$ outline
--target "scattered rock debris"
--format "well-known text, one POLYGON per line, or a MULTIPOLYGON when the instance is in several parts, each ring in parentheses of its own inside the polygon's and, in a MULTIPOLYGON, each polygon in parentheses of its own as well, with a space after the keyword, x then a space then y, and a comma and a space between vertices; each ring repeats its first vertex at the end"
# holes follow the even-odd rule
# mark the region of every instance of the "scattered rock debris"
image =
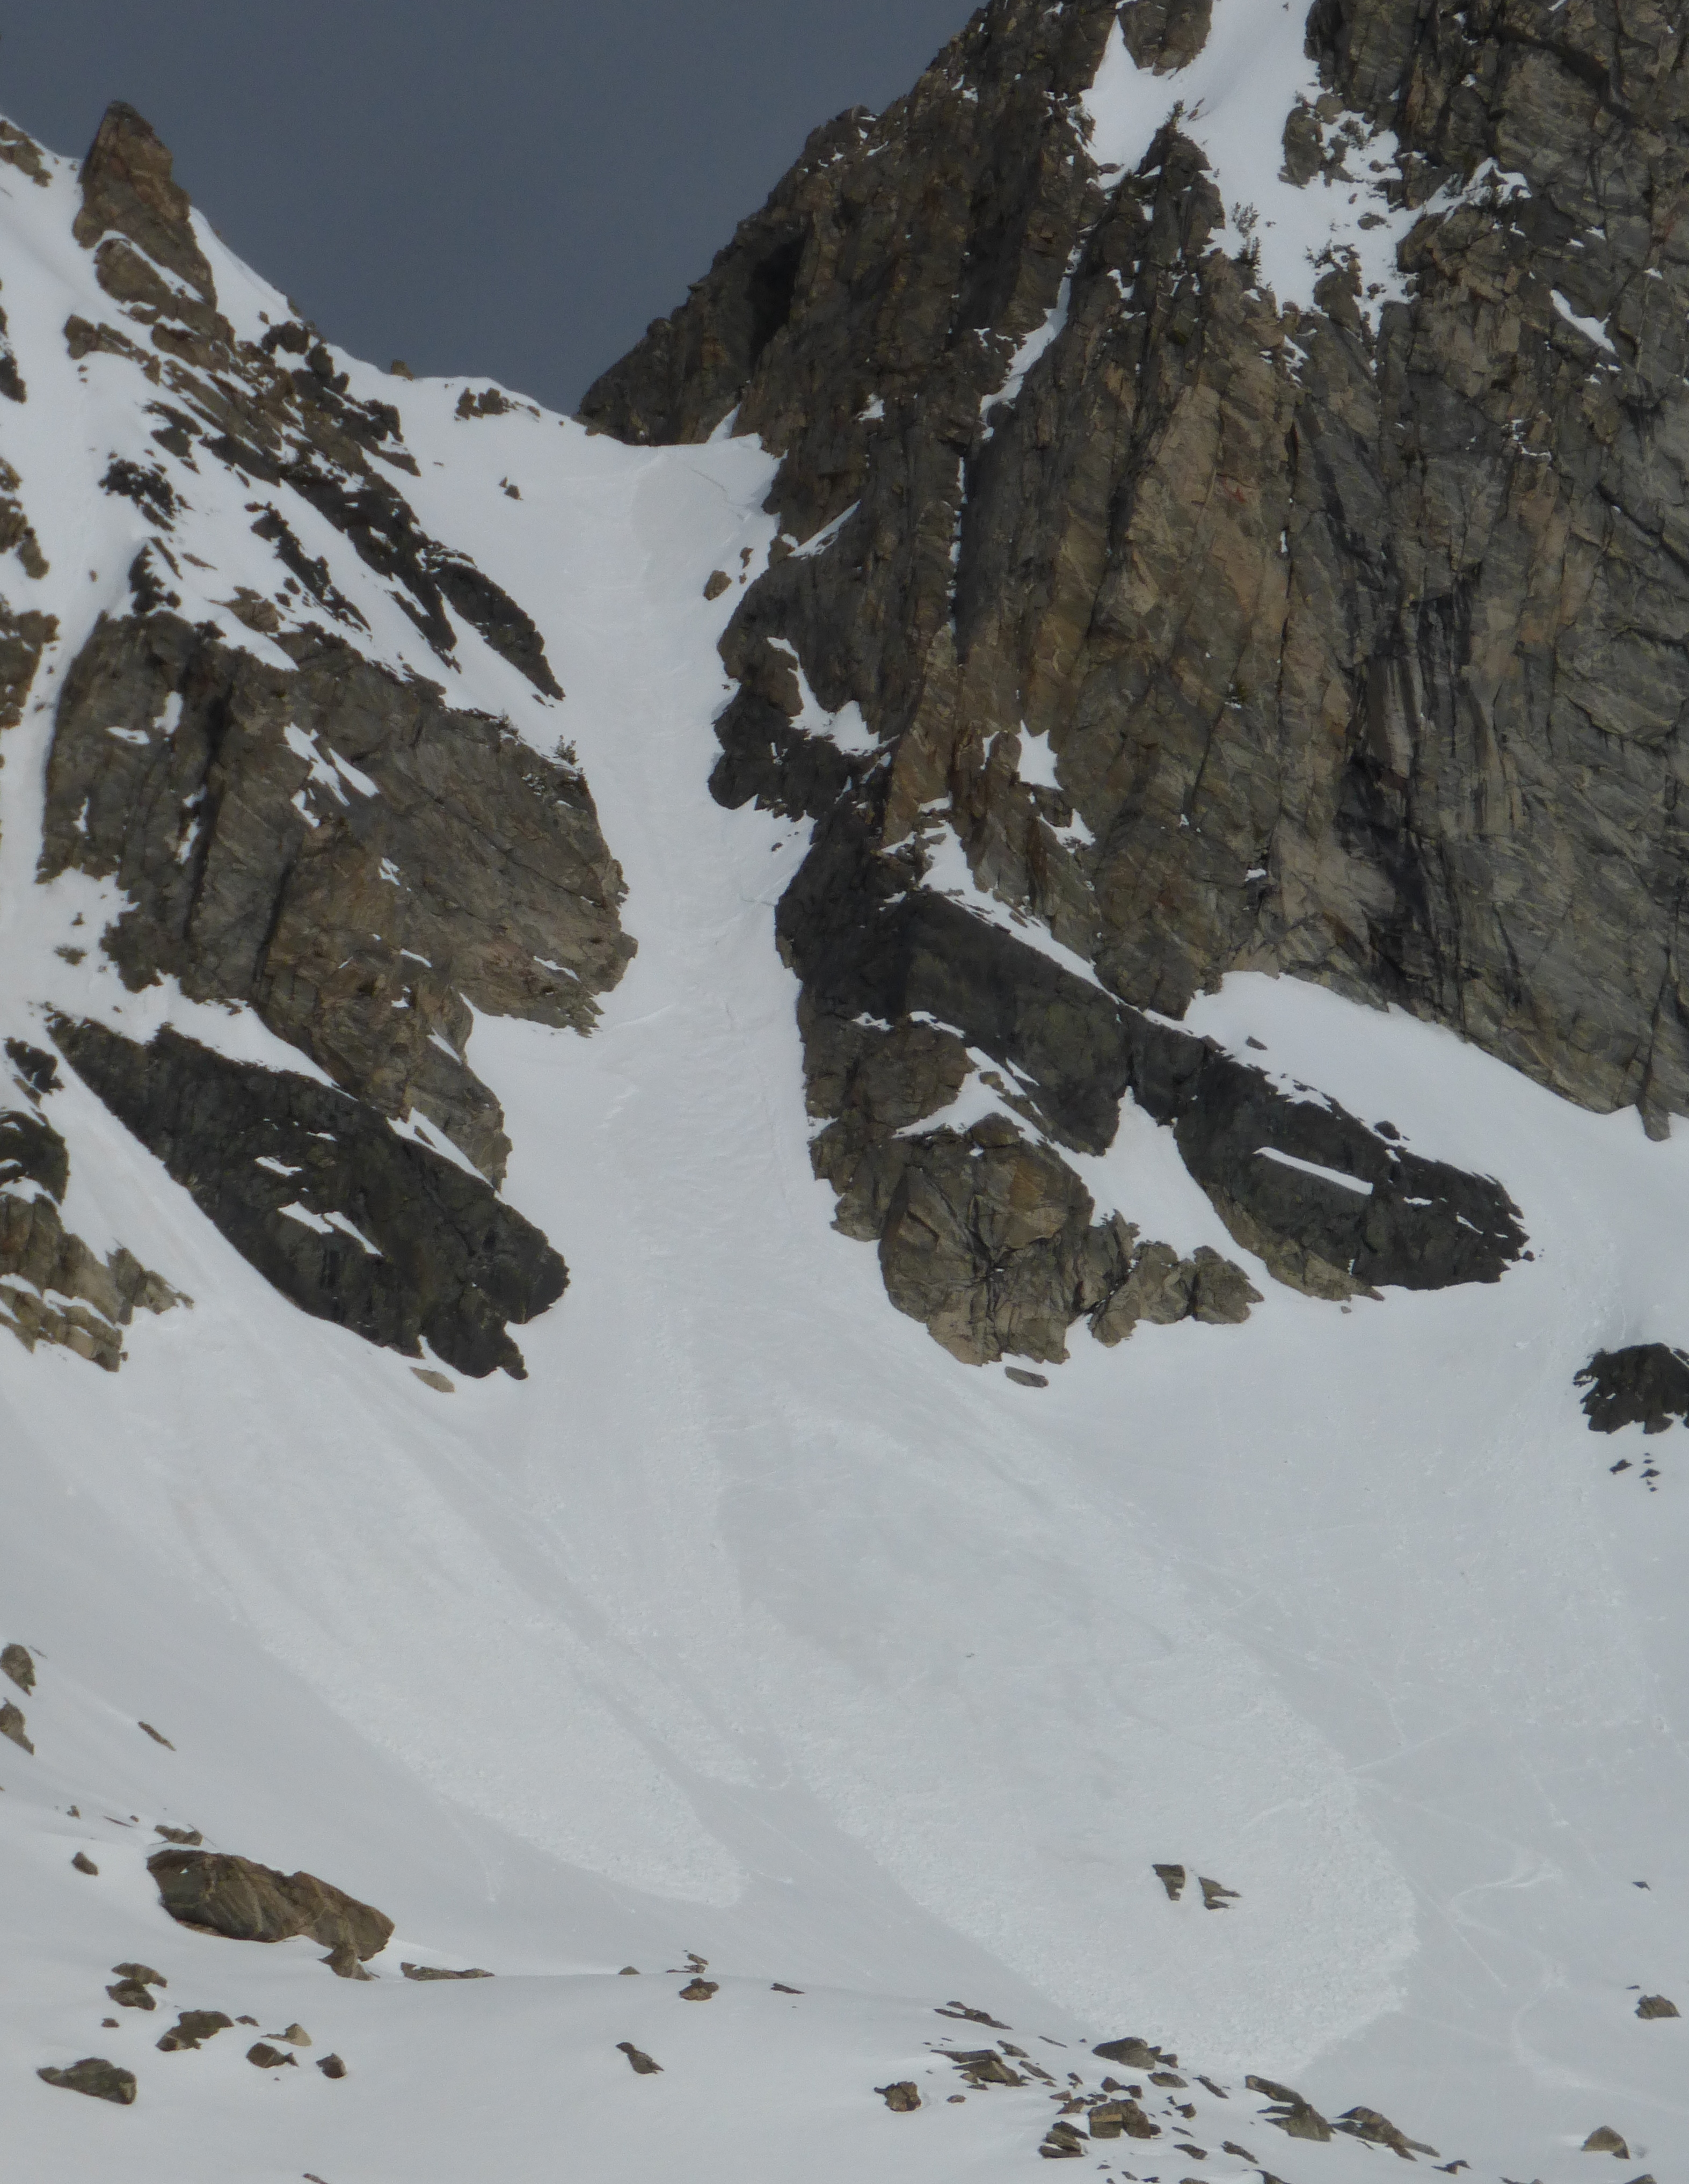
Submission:
POLYGON ((718 1992, 718 1984, 695 1976, 687 1986, 679 1991, 679 1998, 691 2002, 707 2002, 718 1992))
POLYGON ((922 2104, 917 2087, 913 2081, 902 2081, 876 2087, 874 2091, 883 2098, 889 2109, 899 2113, 911 2112, 919 2109, 922 2104))
POLYGON ((1198 1876, 1199 1885, 1202 1893, 1205 1909, 1214 1910, 1226 1908, 1229 1902, 1240 1900, 1239 1892, 1211 1878, 1198 1876))
POLYGON ((1182 1864, 1157 1863, 1152 1869, 1162 1884, 1169 1900, 1175 1903, 1180 1900, 1187 1879, 1186 1870, 1182 1864))
POLYGON ((633 2072, 640 2075, 660 2074, 662 2068, 651 2056, 631 2042, 624 2041, 617 2043, 618 2050, 626 2056, 633 2072))
POLYGON ((420 1965, 407 1962, 401 1964, 402 1975, 408 1980, 425 1981, 454 1981, 491 1978, 493 1975, 480 1967, 458 1970, 420 1965))
POLYGON ((157 2008, 157 2001, 143 1981, 131 1978, 123 1978, 108 1986, 106 1991, 110 2000, 120 2008, 152 2011, 157 2008))
POLYGON ((87 2057, 65 2068, 45 2067, 37 2070, 37 2076, 49 2085, 122 2105, 133 2104, 137 2096, 137 2081, 133 2072, 103 2059, 87 2057))
POLYGON ((171 1844, 184 1847, 198 1847, 203 1844, 204 1839, 202 1832, 198 1830, 175 1828, 161 1824, 155 1824, 154 1833, 171 1844))

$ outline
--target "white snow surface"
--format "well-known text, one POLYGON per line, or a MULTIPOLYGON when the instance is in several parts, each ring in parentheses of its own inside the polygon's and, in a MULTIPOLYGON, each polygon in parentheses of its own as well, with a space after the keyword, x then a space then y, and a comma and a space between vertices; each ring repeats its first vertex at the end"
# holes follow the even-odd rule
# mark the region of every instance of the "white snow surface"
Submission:
POLYGON ((1214 241, 1235 250, 1251 237, 1259 247, 1260 278, 1282 306, 1312 307, 1315 283, 1332 253, 1354 255, 1360 270, 1363 309, 1374 319, 1379 304, 1403 293, 1396 246, 1422 213, 1388 205, 1379 171, 1395 167, 1400 151, 1391 131, 1378 132, 1345 161, 1357 174, 1329 182, 1321 175, 1301 187, 1283 177, 1285 124, 1297 102, 1313 103, 1322 94, 1318 70, 1305 51, 1306 8, 1290 0, 1214 0, 1211 32, 1201 53, 1185 68, 1160 75, 1137 68, 1117 20, 1093 84, 1081 103, 1092 125, 1091 153, 1099 164, 1136 171, 1177 103, 1180 131, 1203 150, 1225 207, 1227 222, 1214 241))
MULTIPOLYGON (((458 421, 459 381, 404 383, 352 364, 353 393, 397 403, 422 475, 404 485, 425 527, 471 554, 538 618, 567 702, 544 705, 466 629, 454 694, 576 749, 628 884, 637 957, 592 1038, 480 1017, 471 1060, 503 1101, 515 1146, 507 1193, 568 1258, 567 1295, 521 1336, 531 1377, 426 1388, 405 1362, 282 1303, 74 1077, 47 1104, 73 1160, 66 1222, 101 1250, 120 1240, 197 1302, 133 1327, 120 1374, 0 1335, 0 1636, 36 1649, 31 1754, 0 1740, 0 2051, 6 2173, 23 2184, 602 2181, 845 2184, 1025 2177, 1054 2109, 1044 2086, 949 2094, 929 2043, 983 2046, 997 2032, 933 2013, 959 1995, 1056 2074, 1101 2075, 1088 2043, 1133 2032, 1179 2050, 1203 2154, 1101 2142, 1090 2165, 1161 2178, 1248 2175, 1226 2137, 1291 2184, 1351 2184, 1390 2155, 1280 2137, 1241 2073, 1289 2079, 1329 2115, 1363 2102, 1485 2179, 1585 2177, 1584 2137, 1608 2123, 1664 2184, 1689 2156, 1688 2021, 1638 2022, 1637 1991, 1689 1996, 1682 1437, 1592 1439, 1570 1383, 1592 1348, 1689 1334, 1689 1137, 1651 1145, 1634 1117, 1581 1113, 1441 1031, 1285 981, 1236 978, 1193 1011, 1195 1027, 1441 1156, 1503 1178, 1536 1252, 1496 1286, 1329 1306, 1274 1284, 1245 1327, 1146 1329, 1111 1352, 1084 1334, 1042 1390, 956 1364, 885 1300, 873 1251, 832 1232, 832 1194, 810 1173, 793 984, 773 947, 773 907, 805 850, 802 829, 709 798, 727 599, 702 600, 708 572, 766 554, 771 460, 749 439, 635 450, 531 410, 458 421), (335 1981, 304 1942, 260 1948, 175 1927, 143 1870, 158 1825, 349 1888, 399 1922, 371 1984, 335 1981), (110 2008, 104 1984, 130 1958, 167 1975, 166 2002, 309 2030, 299 2070, 254 2070, 242 2026, 195 2054, 156 2051, 169 2015, 110 2008), (137 2070, 133 2109, 73 2098, 34 2074, 93 2053, 137 2070), (400 1958, 491 1969, 465 1986, 404 1981, 400 1958), (713 2001, 678 2003, 684 1950, 711 1959, 713 2001), (893 2115, 872 2089, 908 2076, 926 2104, 893 2115), (1159 1859, 1194 1875, 1175 1905, 1150 1869, 1159 1859), (1201 1908, 1197 1873, 1239 1892, 1223 1913, 1201 1908), (333 2085, 309 2064, 333 2048, 351 2073, 333 2085), (664 2066, 635 2078, 620 2040, 664 2066)), ((93 944, 122 903, 112 884, 33 879, 57 682, 149 532, 135 505, 97 489, 109 455, 154 456, 133 365, 65 355, 64 316, 111 315, 70 235, 74 170, 42 190, 0 166, 4 302, 30 398, 0 406, 0 443, 53 568, 38 584, 5 563, 7 596, 61 621, 25 722, 0 741, 0 1030, 37 1040, 50 1002, 145 1034, 161 1021, 277 1067, 309 1067, 248 1016, 124 990, 93 944)), ((1088 1184, 1155 1236, 1237 1252, 1165 1133, 1132 1107, 1088 1184)), ((265 652, 215 601, 276 580, 232 478, 203 461, 172 545, 210 562, 185 611, 265 652)), ((288 515, 369 617, 375 655, 439 680, 443 671, 342 540, 288 515)), ((1216 52, 1246 16, 1265 24, 1250 81, 1274 131, 1290 76, 1276 8, 1218 0, 1216 52)), ((287 308, 200 229, 226 310, 247 335, 287 308)), ((1180 94, 1244 132, 1207 58, 1180 94)), ((364 793, 324 751, 321 794, 364 793)))

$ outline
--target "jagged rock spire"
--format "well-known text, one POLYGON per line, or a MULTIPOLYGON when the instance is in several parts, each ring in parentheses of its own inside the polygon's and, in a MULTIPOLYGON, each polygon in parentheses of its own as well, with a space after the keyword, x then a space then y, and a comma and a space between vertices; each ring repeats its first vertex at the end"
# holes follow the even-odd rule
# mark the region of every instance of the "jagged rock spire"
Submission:
POLYGON ((125 237, 161 267, 190 284, 206 304, 215 304, 215 279, 192 228, 190 197, 174 179, 172 156, 145 118, 128 104, 115 101, 108 108, 82 166, 81 179, 83 203, 73 228, 77 241, 89 248, 111 231, 125 237))

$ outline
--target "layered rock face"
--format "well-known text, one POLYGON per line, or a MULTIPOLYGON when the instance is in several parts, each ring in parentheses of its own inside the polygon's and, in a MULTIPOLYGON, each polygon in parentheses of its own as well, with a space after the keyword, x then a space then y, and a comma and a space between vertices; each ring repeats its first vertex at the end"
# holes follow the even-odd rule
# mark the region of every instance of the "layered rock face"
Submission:
MULTIPOLYGON (((168 153, 138 114, 109 110, 81 171, 74 227, 110 313, 71 312, 53 364, 146 416, 153 453, 112 453, 100 480, 145 539, 127 570, 127 610, 101 615, 57 686, 37 878, 110 883, 121 897, 112 922, 59 949, 74 964, 94 944, 134 992, 169 981, 189 1000, 249 1011, 321 1072, 309 1077, 228 1057, 168 1029, 146 1045, 62 1011, 42 1021, 62 1056, 190 1193, 229 1240, 293 1302, 373 1340, 477 1374, 522 1368, 506 1323, 527 1322, 562 1295, 567 1273, 546 1238, 497 1195, 510 1151, 499 1104, 465 1059, 476 1011, 587 1033, 635 949, 619 922, 624 882, 567 748, 545 757, 504 717, 475 710, 399 660, 413 630, 449 676, 477 640, 525 681, 523 703, 562 697, 532 618, 470 560, 423 528, 399 482, 419 473, 393 406, 359 398, 314 327, 265 314, 256 340, 237 335, 168 153), (194 620, 182 597, 226 556, 243 578, 213 596, 230 621, 194 620)), ((69 1156, 40 1109, 53 1061, 34 1050, 17 1066, 23 1104, 1 1119, 0 1318, 25 1340, 57 1340, 114 1367, 131 1312, 175 1300, 125 1254, 99 1262, 58 1222, 69 1156)), ((57 621, 0 601, 0 731, 18 728, 57 621)), ((48 568, 14 472, 0 462, 0 549, 37 580, 48 568)), ((45 186, 41 155, 15 132, 0 138, 0 159, 45 186)), ((15 364, 0 393, 30 399, 15 364)))
MULTIPOLYGON (((1266 286, 1254 206, 1227 203, 1179 104, 1181 75, 1218 33, 1208 0, 1074 0, 1058 8, 994 0, 895 108, 830 124, 677 311, 588 393, 585 419, 633 442, 699 439, 732 415, 778 450, 782 544, 735 614, 722 649, 739 691, 721 719, 717 795, 812 816, 817 847, 782 918, 813 1025, 848 1006, 806 956, 800 927, 866 939, 884 902, 918 903, 954 845, 978 888, 1091 966, 1099 988, 982 1043, 1020 1079, 1077 1008, 1129 1044, 1235 969, 1286 972, 1443 1022, 1564 1095, 1598 1109, 1635 1104, 1656 1134, 1689 1105, 1689 1001, 1680 970, 1679 717, 1689 686, 1681 522, 1689 454, 1689 97, 1669 10, 1567 0, 1491 0, 1427 11, 1413 0, 1320 0, 1306 19, 1308 92, 1287 102, 1272 183, 1372 207, 1351 222, 1397 241, 1388 279, 1369 279, 1353 242, 1329 244, 1296 300, 1266 286), (1132 67, 1155 125, 1128 172, 1102 157, 1086 102, 1101 72, 1132 67), (862 754, 816 725, 856 706, 878 747, 862 754)), ((1193 1162, 1238 1239, 1320 1295, 1383 1279, 1314 1191, 1285 1186, 1278 1231, 1193 1162)), ((1209 1081, 1204 1135, 1259 1177, 1261 1087, 1194 1057, 1177 1066, 1209 1081)), ((1085 1084, 1106 1144, 1127 1072, 1079 1034, 1061 1067, 1085 1084)), ((975 919, 973 998, 1017 989, 1019 943, 975 919)), ((1367 1177, 1392 1144, 1342 1121, 1313 1163, 1367 1177)), ((1469 1178, 1494 1273, 1523 1243, 1502 1193, 1469 1178)), ((828 1138, 822 1157, 846 1194, 845 1226, 886 1237, 828 1138)), ((1435 1279, 1462 1279, 1463 1217, 1451 1216, 1435 1279)), ((815 1112, 839 1116, 831 1066, 811 1061, 815 1112)), ((1094 1307, 1087 1278, 1065 1283, 1069 1318, 1094 1307)))

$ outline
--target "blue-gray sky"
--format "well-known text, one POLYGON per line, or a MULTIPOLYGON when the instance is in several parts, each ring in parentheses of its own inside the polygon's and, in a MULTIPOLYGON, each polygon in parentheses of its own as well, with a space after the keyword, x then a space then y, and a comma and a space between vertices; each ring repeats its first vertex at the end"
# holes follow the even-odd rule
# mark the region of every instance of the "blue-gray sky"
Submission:
POLYGON ((563 409, 701 273, 739 218, 760 203, 815 125, 849 104, 887 105, 969 16, 970 0, 14 0, 0 9, 0 109, 57 151, 81 155, 108 100, 122 98, 145 114, 175 152, 178 176, 227 241, 347 348, 382 364, 399 355, 420 371, 487 373, 563 409))

